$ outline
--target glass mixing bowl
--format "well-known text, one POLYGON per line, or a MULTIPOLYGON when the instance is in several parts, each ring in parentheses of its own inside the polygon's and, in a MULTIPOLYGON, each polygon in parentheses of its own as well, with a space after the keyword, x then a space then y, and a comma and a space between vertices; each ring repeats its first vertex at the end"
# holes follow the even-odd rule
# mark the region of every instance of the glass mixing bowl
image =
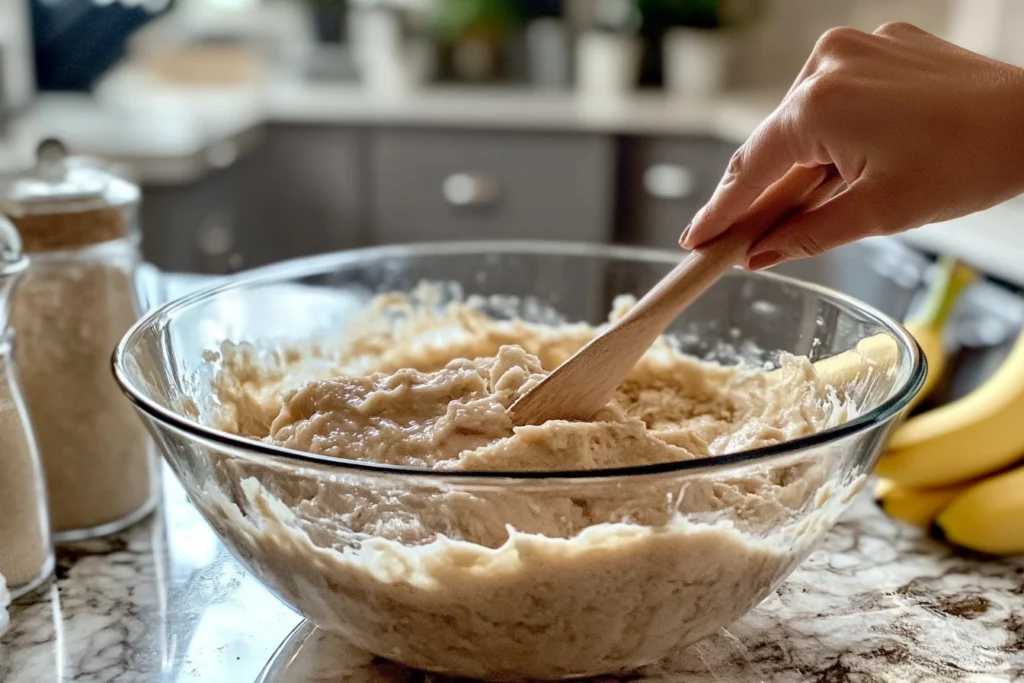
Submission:
POLYGON ((758 604, 813 550, 864 482, 893 425, 923 382, 925 367, 917 345, 897 322, 853 299, 827 289, 774 275, 733 270, 708 290, 670 329, 684 352, 728 364, 772 365, 783 351, 818 359, 849 349, 866 337, 884 333, 895 339, 896 362, 869 384, 856 418, 826 431, 773 446, 714 458, 591 471, 448 473, 338 459, 282 449, 210 427, 211 382, 221 341, 256 341, 259 354, 291 344, 335 338, 378 293, 413 290, 423 280, 445 282, 448 295, 478 294, 490 316, 604 323, 616 294, 642 295, 678 262, 679 252, 552 243, 426 243, 357 250, 272 265, 168 304, 141 319, 117 347, 113 360, 116 378, 144 418, 166 459, 199 510, 238 559, 275 594, 320 627, 373 654, 422 670, 489 680, 556 679, 622 672, 646 665, 725 626, 758 604))

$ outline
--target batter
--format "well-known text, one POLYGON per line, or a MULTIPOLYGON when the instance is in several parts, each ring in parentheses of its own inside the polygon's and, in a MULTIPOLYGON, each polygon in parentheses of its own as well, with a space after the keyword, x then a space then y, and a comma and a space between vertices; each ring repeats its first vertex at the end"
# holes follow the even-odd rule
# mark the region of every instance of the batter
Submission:
MULTIPOLYGON (((364 649, 414 667, 468 677, 510 680, 556 678, 619 672, 647 664, 730 623, 766 596, 826 531, 860 480, 847 481, 841 492, 824 483, 836 453, 825 448, 780 464, 686 477, 680 474, 584 481, 548 479, 530 482, 455 483, 437 478, 408 478, 310 466, 299 473, 233 458, 217 460, 214 485, 196 502, 263 580, 315 623, 364 649)), ((341 346, 266 354, 249 344, 226 344, 208 358, 217 368, 212 419, 219 428, 283 447, 329 456, 454 473, 465 471, 584 470, 703 458, 774 444, 838 425, 857 412, 857 401, 821 380, 808 359, 783 356, 781 371, 773 374, 714 365, 685 357, 663 338, 643 358, 603 412, 587 423, 561 421, 513 429, 506 408, 600 330, 586 325, 544 325, 491 319, 472 301, 439 306, 427 287, 411 296, 382 296, 341 346)), ((622 299, 610 317, 617 318, 631 302, 622 299)))

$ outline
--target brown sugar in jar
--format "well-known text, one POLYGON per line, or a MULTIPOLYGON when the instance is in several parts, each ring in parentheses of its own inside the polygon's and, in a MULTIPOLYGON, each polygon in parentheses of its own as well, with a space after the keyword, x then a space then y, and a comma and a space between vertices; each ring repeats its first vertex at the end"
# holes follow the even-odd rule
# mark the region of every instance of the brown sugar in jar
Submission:
POLYGON ((139 314, 134 277, 139 261, 136 213, 139 200, 139 188, 102 168, 97 162, 85 158, 63 157, 40 164, 35 176, 7 184, 0 206, 20 233, 30 264, 14 293, 10 320, 21 341, 14 351, 23 390, 44 466, 51 524, 56 541, 75 540, 115 532, 146 516, 156 503, 157 468, 145 427, 115 383, 110 370, 110 353, 139 314))

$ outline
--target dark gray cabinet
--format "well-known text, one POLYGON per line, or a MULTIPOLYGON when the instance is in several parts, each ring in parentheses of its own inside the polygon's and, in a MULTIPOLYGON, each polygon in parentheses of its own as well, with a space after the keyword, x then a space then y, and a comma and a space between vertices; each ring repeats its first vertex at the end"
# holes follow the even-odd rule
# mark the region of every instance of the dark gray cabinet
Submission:
POLYGON ((267 253, 261 255, 261 262, 272 261, 355 247, 365 243, 367 239, 365 220, 366 165, 363 150, 364 132, 329 126, 279 126, 270 127, 265 145, 259 152, 264 158, 251 185, 260 194, 252 197, 254 205, 262 207, 261 215, 252 217, 261 223, 271 241, 266 243, 267 253))
POLYGON ((203 174, 200 178, 186 183, 144 185, 140 219, 143 236, 143 252, 146 259, 163 270, 180 272, 223 273, 243 267, 260 239, 256 228, 248 235, 242 225, 239 200, 245 193, 242 180, 244 173, 240 164, 203 174))
POLYGON ((387 130, 370 133, 370 169, 372 205, 372 240, 381 243, 459 239, 545 239, 602 242, 610 240, 613 228, 615 160, 613 137, 600 135, 422 130, 387 130))
POLYGON ((291 258, 373 244, 442 240, 535 239, 606 243, 612 241, 671 248, 683 228, 711 194, 735 146, 708 138, 620 136, 601 133, 353 127, 273 124, 262 130, 258 141, 236 155, 219 154, 219 167, 190 183, 145 186, 143 206, 144 251, 147 258, 162 269, 190 272, 223 273, 291 258))
POLYGON ((359 246, 366 241, 363 202, 365 176, 361 133, 332 127, 275 126, 266 130, 254 148, 240 152, 237 159, 221 158, 220 166, 187 183, 145 185, 141 214, 144 256, 161 269, 176 271, 220 274, 296 257, 359 246))
POLYGON ((622 140, 620 174, 622 183, 619 194, 621 220, 618 240, 628 243, 656 247, 671 248, 676 244, 683 229, 710 196, 726 168, 735 146, 715 139, 660 137, 630 137, 622 140))

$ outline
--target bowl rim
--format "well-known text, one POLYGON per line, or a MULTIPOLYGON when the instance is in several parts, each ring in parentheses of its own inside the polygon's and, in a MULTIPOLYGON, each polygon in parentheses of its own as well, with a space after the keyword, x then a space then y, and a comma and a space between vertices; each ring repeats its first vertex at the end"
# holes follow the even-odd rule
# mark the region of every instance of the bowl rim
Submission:
POLYGON ((416 242, 359 248, 285 260, 226 277, 223 282, 201 288, 151 309, 138 319, 121 338, 110 357, 113 374, 121 390, 140 412, 166 427, 212 445, 272 459, 385 475, 399 475, 436 480, 578 480, 677 473, 693 473, 715 471, 755 462, 771 461, 832 443, 887 423, 905 409, 925 382, 927 367, 921 347, 901 323, 873 306, 831 288, 771 272, 751 272, 735 267, 746 276, 787 284, 818 295, 873 319, 897 340, 910 353, 911 367, 907 377, 886 401, 846 423, 812 434, 777 444, 724 455, 643 465, 583 470, 479 471, 444 471, 339 458, 276 446, 225 432, 189 419, 150 399, 131 382, 123 366, 128 346, 142 331, 164 318, 231 290, 306 277, 357 262, 368 257, 514 253, 630 259, 675 266, 687 252, 664 249, 552 240, 462 240, 437 242, 416 242))

